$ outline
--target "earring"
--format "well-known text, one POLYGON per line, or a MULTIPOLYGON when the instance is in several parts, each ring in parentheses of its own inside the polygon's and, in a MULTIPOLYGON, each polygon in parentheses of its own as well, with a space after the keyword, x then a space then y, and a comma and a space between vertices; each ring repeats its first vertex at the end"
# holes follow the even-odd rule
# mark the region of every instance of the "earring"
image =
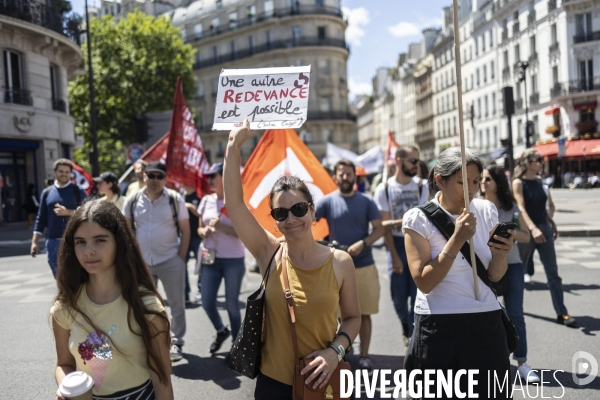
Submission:
POLYGON ((317 224, 317 222, 318 221, 314 220, 313 219, 312 226, 316 226, 317 224))

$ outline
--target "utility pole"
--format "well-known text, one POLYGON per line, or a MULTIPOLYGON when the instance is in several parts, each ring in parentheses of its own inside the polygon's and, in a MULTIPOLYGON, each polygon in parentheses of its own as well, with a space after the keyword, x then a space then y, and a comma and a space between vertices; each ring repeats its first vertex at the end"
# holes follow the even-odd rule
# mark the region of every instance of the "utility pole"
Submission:
POLYGON ((514 171, 514 155, 513 142, 512 119, 512 115, 514 114, 514 110, 513 87, 504 87, 502 90, 503 98, 503 102, 504 114, 508 120, 508 136, 506 140, 508 167, 511 178, 512 178, 514 171))
POLYGON ((92 56, 91 53, 91 33, 89 19, 88 5, 87 0, 85 0, 85 7, 86 29, 87 39, 88 61, 88 78, 90 97, 90 124, 92 140, 92 150, 89 154, 92 171, 92 175, 95 177, 100 175, 99 160, 98 147, 97 126, 94 89, 93 78, 92 56))
POLYGON ((522 61, 517 64, 521 70, 518 76, 519 82, 524 82, 525 102, 525 115, 526 119, 525 126, 525 138, 526 148, 530 148, 532 146, 531 139, 533 133, 530 124, 528 117, 528 105, 527 88, 526 75, 526 71, 529 65, 528 61, 522 61))

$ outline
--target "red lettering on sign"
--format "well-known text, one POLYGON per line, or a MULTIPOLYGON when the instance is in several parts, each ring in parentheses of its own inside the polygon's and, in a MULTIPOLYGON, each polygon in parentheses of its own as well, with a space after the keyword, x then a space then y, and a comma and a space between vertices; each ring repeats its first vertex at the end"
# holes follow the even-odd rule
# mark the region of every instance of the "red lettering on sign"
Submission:
POLYGON ((306 98, 307 96, 306 97, 306 92, 307 88, 306 87, 302 87, 300 90, 300 92, 299 97, 302 98, 306 98))
POLYGON ((264 92, 262 91, 264 90, 257 90, 255 94, 255 96, 254 100, 258 102, 260 101, 260 93, 264 92))
POLYGON ((233 103, 234 101, 232 96, 234 92, 234 90, 229 89, 228 91, 227 89, 224 95, 224 103, 227 103, 228 101, 228 100, 233 103))
POLYGON ((280 98, 284 99, 283 98, 288 96, 289 89, 280 89, 280 98))
POLYGON ((298 97, 294 95, 294 92, 298 89, 294 88, 290 91, 290 97, 292 98, 296 98, 298 97))
POLYGON ((235 101, 236 103, 240 103, 242 101, 242 97, 243 93, 241 92, 239 93, 237 93, 235 97, 235 101))
POLYGON ((254 100, 254 93, 252 92, 245 92, 244 101, 246 102, 250 102, 248 101, 254 100))

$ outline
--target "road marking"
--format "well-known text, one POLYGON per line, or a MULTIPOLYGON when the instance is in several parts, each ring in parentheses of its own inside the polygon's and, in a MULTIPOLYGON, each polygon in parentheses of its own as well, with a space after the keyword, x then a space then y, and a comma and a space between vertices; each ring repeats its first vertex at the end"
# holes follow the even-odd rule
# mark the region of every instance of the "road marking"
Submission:
POLYGON ((19 270, 11 270, 7 271, 0 271, 0 278, 6 276, 8 276, 20 273, 21 272, 23 272, 19 270))
POLYGON ((561 258, 576 258, 574 259, 580 258, 578 259, 587 258, 596 258, 597 256, 596 254, 583 252, 584 251, 579 251, 581 252, 566 252, 560 253, 561 258))
POLYGON ((556 260, 558 265, 565 265, 563 264, 571 265, 578 264, 578 262, 570 259, 559 257, 558 256, 556 260))
POLYGON ((600 269, 600 261, 595 261, 597 262, 582 262, 581 264, 587 268, 594 269, 600 269))
POLYGON ((31 295, 19 301, 19 303, 26 303, 43 302, 47 302, 50 306, 53 302, 55 294, 51 296, 44 295, 40 294, 34 294, 36 295, 31 295))
POLYGON ((6 297, 21 296, 30 295, 42 290, 43 290, 43 286, 39 288, 33 289, 32 288, 26 289, 22 289, 8 290, 1 293, 0 292, 0 297, 6 297))
POLYGON ((52 277, 39 277, 41 278, 37 278, 29 280, 25 282, 22 283, 24 284, 48 284, 52 283, 54 287, 55 285, 56 280, 52 277))
POLYGON ((4 292, 3 291, 12 289, 17 287, 21 285, 19 284, 0 284, 0 292, 4 292))
POLYGON ((595 243, 592 242, 583 240, 579 241, 575 240, 577 241, 566 241, 570 247, 582 247, 591 246, 595 243))
POLYGON ((9 281, 22 280, 24 281, 33 279, 39 277, 43 275, 44 274, 15 274, 7 277, 0 280, 0 282, 5 282, 9 281))

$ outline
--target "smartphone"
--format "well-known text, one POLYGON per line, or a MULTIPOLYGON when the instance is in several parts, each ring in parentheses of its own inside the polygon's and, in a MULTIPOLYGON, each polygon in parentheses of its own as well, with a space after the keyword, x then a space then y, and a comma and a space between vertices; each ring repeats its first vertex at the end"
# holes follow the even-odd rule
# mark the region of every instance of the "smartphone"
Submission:
POLYGON ((510 233, 508 233, 508 230, 516 230, 517 228, 517 224, 515 223, 509 222, 511 223, 499 223, 493 233, 488 242, 488 245, 492 243, 500 244, 504 244, 493 237, 497 235, 504 238, 508 238, 510 237, 510 233))

